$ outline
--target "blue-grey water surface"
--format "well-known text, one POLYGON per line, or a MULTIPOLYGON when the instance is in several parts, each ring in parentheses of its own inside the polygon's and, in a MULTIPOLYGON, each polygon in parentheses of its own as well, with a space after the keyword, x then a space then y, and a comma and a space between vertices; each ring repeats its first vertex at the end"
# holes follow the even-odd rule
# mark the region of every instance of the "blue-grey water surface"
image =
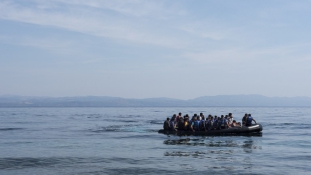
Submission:
POLYGON ((146 107, 144 108, 0 108, 0 174, 8 175, 59 174, 198 174, 281 174, 311 174, 311 108, 280 108, 226 107, 174 108, 146 107), (163 120, 178 112, 191 115, 202 112, 207 116, 208 114, 219 115, 232 112, 234 119, 240 121, 244 113, 251 113, 256 120, 263 125, 263 136, 169 136, 156 132, 163 127, 163 120))

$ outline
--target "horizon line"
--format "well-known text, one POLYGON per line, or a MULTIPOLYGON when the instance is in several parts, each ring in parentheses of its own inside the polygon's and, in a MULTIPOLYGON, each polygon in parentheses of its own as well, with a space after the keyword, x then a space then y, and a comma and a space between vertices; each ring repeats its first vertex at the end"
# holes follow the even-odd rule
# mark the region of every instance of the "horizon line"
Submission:
POLYGON ((131 99, 143 100, 148 99, 165 99, 180 100, 184 100, 184 101, 197 99, 198 98, 206 97, 210 97, 229 96, 258 96, 270 98, 297 98, 302 97, 307 98, 311 98, 311 97, 307 96, 269 96, 258 94, 244 94, 226 95, 204 95, 197 97, 188 99, 184 99, 168 97, 147 97, 143 98, 127 97, 110 96, 104 95, 85 95, 67 96, 49 96, 25 95, 19 95, 3 94, 5 95, 0 95, 0 97, 19 97, 38 98, 67 98, 86 97, 103 97, 112 98, 131 99))

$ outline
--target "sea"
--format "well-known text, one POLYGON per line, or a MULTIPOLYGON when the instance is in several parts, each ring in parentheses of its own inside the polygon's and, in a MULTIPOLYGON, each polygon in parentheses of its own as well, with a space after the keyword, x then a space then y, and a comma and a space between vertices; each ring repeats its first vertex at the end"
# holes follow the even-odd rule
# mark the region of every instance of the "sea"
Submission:
POLYGON ((256 174, 260 175, 273 174, 280 174, 311 175, 311 108, 303 107, 116 107, 92 108, 88 107, 66 108, 38 108, 0 108, 0 175, 87 175, 154 174, 256 174), (163 128, 164 119, 180 112, 191 115, 202 112, 205 116, 209 114, 216 115, 225 115, 231 112, 235 120, 240 121, 245 113, 251 113, 254 119, 263 126, 262 135, 256 136, 182 136, 161 134, 157 131, 163 128))

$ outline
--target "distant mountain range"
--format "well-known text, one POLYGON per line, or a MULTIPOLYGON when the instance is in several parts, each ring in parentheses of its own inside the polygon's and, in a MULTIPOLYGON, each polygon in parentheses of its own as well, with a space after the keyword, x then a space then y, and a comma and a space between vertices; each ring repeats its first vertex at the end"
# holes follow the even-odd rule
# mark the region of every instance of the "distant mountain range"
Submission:
POLYGON ((269 97, 258 95, 229 95, 207 96, 197 98, 189 100, 183 100, 167 98, 157 98, 135 99, 131 99, 115 97, 97 96, 68 97, 40 97, 18 96, 5 95, 0 97, 0 107, 219 107, 223 106, 232 107, 253 107, 257 106, 264 107, 311 107, 311 97, 269 97))

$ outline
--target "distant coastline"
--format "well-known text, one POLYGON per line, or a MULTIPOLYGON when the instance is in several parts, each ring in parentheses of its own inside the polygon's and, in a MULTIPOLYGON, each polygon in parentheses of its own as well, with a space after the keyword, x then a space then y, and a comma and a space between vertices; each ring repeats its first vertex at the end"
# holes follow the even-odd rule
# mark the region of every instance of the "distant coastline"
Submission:
POLYGON ((294 107, 311 107, 311 97, 268 97, 260 95, 229 95, 207 96, 200 97, 193 99, 188 100, 184 100, 168 98, 157 98, 135 99, 115 97, 99 96, 55 97, 41 97, 19 96, 4 95, 0 97, 0 107, 226 107, 294 107))

